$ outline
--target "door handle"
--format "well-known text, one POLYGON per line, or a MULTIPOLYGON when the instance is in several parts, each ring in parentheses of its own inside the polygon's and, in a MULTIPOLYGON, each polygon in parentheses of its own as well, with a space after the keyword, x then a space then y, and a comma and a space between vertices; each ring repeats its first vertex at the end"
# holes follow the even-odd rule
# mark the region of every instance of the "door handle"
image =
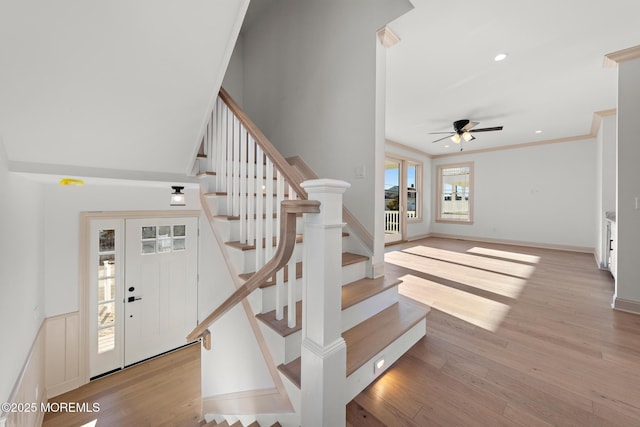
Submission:
POLYGON ((610 239, 609 242, 609 250, 611 251, 615 250, 612 248, 613 240, 614 239, 610 239))
POLYGON ((132 302, 143 299, 141 297, 137 297, 131 296, 129 298, 128 296, 127 302, 131 303, 132 302))

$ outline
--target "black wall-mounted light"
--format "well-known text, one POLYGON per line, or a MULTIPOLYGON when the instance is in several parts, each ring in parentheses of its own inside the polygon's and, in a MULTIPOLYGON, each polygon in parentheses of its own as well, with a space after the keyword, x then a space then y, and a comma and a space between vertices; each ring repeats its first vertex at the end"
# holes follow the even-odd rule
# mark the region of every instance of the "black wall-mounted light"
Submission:
POLYGON ((185 188, 182 186, 172 186, 173 192, 172 194, 171 192, 171 197, 170 206, 185 206, 185 194, 181 191, 185 188))

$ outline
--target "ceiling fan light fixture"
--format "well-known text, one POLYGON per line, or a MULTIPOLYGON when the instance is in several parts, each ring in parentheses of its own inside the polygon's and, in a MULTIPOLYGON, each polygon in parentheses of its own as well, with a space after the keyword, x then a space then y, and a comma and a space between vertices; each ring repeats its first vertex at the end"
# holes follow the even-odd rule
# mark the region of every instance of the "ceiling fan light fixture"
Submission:
POLYGON ((459 144, 461 140, 460 134, 456 133, 450 138, 454 143, 459 144))
POLYGON ((475 138, 468 132, 464 132, 462 135, 462 139, 467 142, 468 142, 475 138))

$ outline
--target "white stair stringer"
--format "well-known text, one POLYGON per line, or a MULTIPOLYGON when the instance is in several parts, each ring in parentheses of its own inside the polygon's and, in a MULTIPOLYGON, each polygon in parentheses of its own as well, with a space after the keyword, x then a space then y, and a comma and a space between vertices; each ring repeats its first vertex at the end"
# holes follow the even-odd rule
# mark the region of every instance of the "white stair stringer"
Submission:
MULTIPOLYGON (((281 391, 279 397, 281 401, 275 405, 284 408, 289 408, 277 413, 276 420, 287 419, 291 417, 288 413, 293 407, 288 395, 285 390, 285 386, 280 377, 277 371, 275 362, 264 337, 261 332, 259 322, 256 318, 249 301, 245 299, 241 304, 245 307, 247 318, 256 337, 256 341, 260 347, 265 362, 269 368, 274 384, 276 390, 281 391)), ((226 264, 230 274, 234 281, 234 287, 237 288, 241 286, 243 282, 229 257, 229 252, 227 246, 218 233, 213 218, 213 213, 204 193, 205 188, 201 188, 201 198, 203 206, 217 244, 224 256, 226 264)), ((223 414, 208 414, 204 414, 208 419, 221 419, 216 417, 223 417, 223 414)), ((245 420, 251 419, 256 420, 256 414, 242 414, 245 420)), ((299 419, 299 414, 293 414, 293 418, 299 419)), ((203 395, 203 399, 207 397, 203 395)), ((295 424, 288 424, 292 426, 295 424)))

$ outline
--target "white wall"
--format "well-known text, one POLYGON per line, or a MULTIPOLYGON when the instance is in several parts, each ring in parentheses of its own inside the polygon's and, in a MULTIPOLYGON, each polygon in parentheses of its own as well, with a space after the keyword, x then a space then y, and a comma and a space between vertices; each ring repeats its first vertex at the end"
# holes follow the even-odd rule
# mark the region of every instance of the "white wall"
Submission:
MULTIPOLYGON (((43 319, 44 311, 44 284, 43 261, 44 245, 42 188, 40 184, 31 181, 20 175, 8 172, 6 153, 0 140, 0 304, 0 341, 0 402, 7 402, 12 389, 24 364, 43 319)), ((31 397, 36 402, 36 395, 31 397)))
POLYGON ((238 37, 223 80, 222 86, 236 102, 241 107, 243 107, 243 80, 244 76, 243 65, 243 34, 241 33, 238 37))
POLYGON ((606 256, 606 247, 609 243, 607 239, 607 221, 605 217, 605 212, 610 211, 615 211, 616 205, 616 190, 615 186, 616 172, 615 156, 616 146, 616 141, 617 119, 615 115, 607 116, 602 118, 600 129, 597 136, 596 181, 596 227, 597 231, 595 251, 596 249, 596 257, 600 265, 604 267, 607 263, 606 256))
POLYGON ((244 33, 244 106, 249 115, 285 157, 299 155, 321 177, 339 179, 349 182, 353 185, 345 194, 345 204, 373 235, 376 161, 375 156, 376 30, 412 8, 408 0, 316 0, 312 1, 282 0, 273 2, 244 33), (360 179, 355 178, 355 168, 364 168, 365 176, 360 179))
POLYGON ((617 255, 616 298, 640 303, 640 263, 638 263, 638 254, 640 250, 640 211, 637 207, 640 202, 640 171, 638 164, 640 160, 640 146, 637 135, 638 120, 640 113, 640 59, 619 63, 618 100, 618 134, 617 157, 617 222, 618 230, 617 255))
MULTIPOLYGON (((436 165, 469 161, 474 161, 473 224, 456 224, 434 223, 430 232, 481 238, 588 248, 594 248, 596 243, 595 215, 596 207, 596 174, 594 168, 596 161, 596 143, 594 139, 543 145, 434 159, 433 166, 432 183, 435 182, 436 165)), ((433 204, 435 210, 435 194, 433 204)))
MULTIPOLYGON (((238 305, 213 324, 209 329, 212 335, 212 350, 202 352, 202 398, 249 390, 270 388, 274 385, 243 309, 238 305)), ((199 316, 201 320, 221 304, 235 289, 221 252, 209 225, 204 217, 201 222, 200 243, 201 256, 200 267, 199 316)))
POLYGON ((186 206, 179 208, 169 206, 170 185, 134 183, 127 184, 89 183, 83 186, 62 187, 56 184, 45 185, 44 201, 45 217, 44 223, 45 229, 45 269, 47 273, 45 279, 46 317, 78 311, 79 261, 79 218, 81 212, 96 211, 176 210, 180 209, 199 210, 200 206, 197 189, 186 189, 186 206))
POLYGON ((426 155, 422 155, 413 151, 404 149, 396 145, 390 144, 386 144, 386 151, 387 155, 398 158, 410 159, 414 161, 418 161, 423 163, 421 196, 422 220, 418 222, 413 222, 407 223, 407 232, 406 239, 409 240, 416 238, 422 237, 429 233, 431 229, 431 224, 433 216, 432 203, 433 191, 435 187, 433 179, 432 164, 432 159, 426 155))

